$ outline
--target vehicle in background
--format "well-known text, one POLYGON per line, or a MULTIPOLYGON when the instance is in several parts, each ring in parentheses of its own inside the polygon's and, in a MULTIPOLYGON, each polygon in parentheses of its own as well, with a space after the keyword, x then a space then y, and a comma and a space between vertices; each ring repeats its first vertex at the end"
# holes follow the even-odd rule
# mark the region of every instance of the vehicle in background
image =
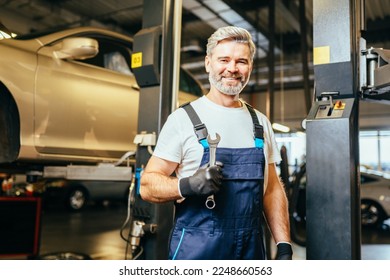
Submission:
POLYGON ((385 220, 387 220, 390 216, 390 174, 382 172, 371 170, 365 170, 361 172, 361 222, 363 226, 369 226, 373 227, 382 226, 385 220))
POLYGON ((4 176, 0 176, 1 187, 0 192, 0 196, 11 197, 41 197, 43 205, 45 209, 64 207, 73 212, 77 212, 83 210, 90 204, 99 204, 103 205, 108 203, 119 203, 123 204, 128 203, 131 182, 123 181, 83 180, 48 179, 42 179, 32 183, 28 183, 26 179, 26 175, 8 175, 4 176))
POLYGON ((45 189, 42 195, 44 202, 46 208, 55 205, 65 206, 69 210, 73 212, 81 211, 89 204, 95 203, 96 204, 102 204, 106 202, 112 202, 127 203, 130 189, 130 183, 123 181, 103 181, 85 180, 81 181, 75 180, 76 181, 68 180, 50 180, 45 183, 45 189))
MULTIPOLYGON (((361 225, 365 227, 379 227, 384 226, 385 221, 390 218, 390 174, 383 172, 361 168, 360 173, 360 189, 361 211, 361 225)), ((292 205, 294 205, 293 213, 290 215, 293 217, 294 221, 300 223, 305 222, 306 218, 306 167, 304 163, 292 177, 294 178, 291 185, 296 186, 297 188, 296 196, 293 198, 292 205)))
MULTIPOLYGON (((91 164, 116 161, 127 152, 137 150, 133 141, 137 133, 139 97, 139 89, 131 68, 131 57, 133 41, 131 37, 109 30, 91 27, 79 27, 42 35, 32 35, 0 40, 0 132, 2 139, 0 143, 0 170, 38 169, 45 165, 58 164, 91 164)), ((179 104, 193 100, 202 95, 203 91, 199 83, 187 72, 182 69, 180 75, 179 104)))

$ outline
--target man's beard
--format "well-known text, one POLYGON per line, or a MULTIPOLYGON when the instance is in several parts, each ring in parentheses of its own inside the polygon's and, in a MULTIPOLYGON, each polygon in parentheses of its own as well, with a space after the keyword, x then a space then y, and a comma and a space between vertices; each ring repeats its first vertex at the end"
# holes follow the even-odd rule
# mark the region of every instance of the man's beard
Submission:
POLYGON ((216 89, 225 94, 233 96, 238 94, 242 91, 245 86, 247 81, 245 81, 242 76, 239 84, 235 86, 231 85, 224 85, 222 80, 222 76, 215 74, 214 76, 210 71, 209 76, 209 80, 210 84, 214 86, 216 89))

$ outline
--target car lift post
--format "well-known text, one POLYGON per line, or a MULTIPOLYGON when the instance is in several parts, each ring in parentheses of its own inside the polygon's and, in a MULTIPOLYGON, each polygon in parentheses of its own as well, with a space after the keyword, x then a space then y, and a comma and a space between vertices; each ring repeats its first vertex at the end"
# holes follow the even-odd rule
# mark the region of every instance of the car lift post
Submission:
MULTIPOLYGON (((142 29, 134 37, 134 42, 132 58, 132 68, 140 89, 138 121, 138 132, 154 133, 158 136, 162 126, 173 109, 176 102, 178 92, 179 60, 176 56, 180 51, 180 29, 176 27, 181 25, 181 1, 169 0, 143 0, 143 18, 142 29)), ((143 254, 142 259, 167 259, 168 255, 167 249, 168 245, 169 233, 173 223, 173 203, 153 204, 144 201, 136 194, 133 209, 133 220, 142 222, 148 225, 155 226, 155 232, 146 236, 142 239, 143 254)), ((136 166, 137 170, 143 169, 151 155, 147 146, 138 145, 136 155, 136 166)))
POLYGON ((362 16, 362 0, 315 0, 313 4, 315 99, 306 121, 307 145, 306 227, 307 242, 306 258, 310 260, 348 260, 361 258, 360 188, 359 171, 359 129, 358 125, 359 107, 359 58, 360 48, 365 46, 365 40, 359 37, 363 23, 362 16))

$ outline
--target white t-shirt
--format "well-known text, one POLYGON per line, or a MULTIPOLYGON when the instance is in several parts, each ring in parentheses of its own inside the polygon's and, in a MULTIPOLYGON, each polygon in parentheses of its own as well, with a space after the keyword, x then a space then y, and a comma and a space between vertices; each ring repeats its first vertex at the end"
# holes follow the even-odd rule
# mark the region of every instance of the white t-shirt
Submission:
MULTIPOLYGON (((179 164, 175 172, 178 179, 193 175, 200 166, 204 148, 199 142, 195 134, 193 125, 188 115, 183 108, 179 108, 169 116, 160 133, 158 139, 153 155, 160 158, 170 161, 175 162, 179 164)), ((217 147, 232 148, 247 148, 254 147, 253 121, 249 112, 246 106, 238 108, 228 108, 215 103, 204 96, 190 103, 200 118, 201 122, 205 124, 212 139, 215 139, 215 133, 219 134, 221 139, 217 147)), ((270 163, 278 163, 281 159, 280 154, 276 143, 271 125, 267 118, 263 114, 256 110, 259 122, 264 127, 264 152, 266 161, 264 190, 267 185, 267 165, 270 163)))

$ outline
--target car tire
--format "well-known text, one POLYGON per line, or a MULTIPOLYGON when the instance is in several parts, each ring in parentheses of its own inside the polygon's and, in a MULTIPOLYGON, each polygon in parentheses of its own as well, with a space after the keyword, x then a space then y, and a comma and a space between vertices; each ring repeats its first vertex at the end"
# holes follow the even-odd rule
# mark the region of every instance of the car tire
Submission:
POLYGON ((382 207, 376 202, 371 200, 363 199, 361 202, 361 222, 362 226, 369 227, 376 227, 381 225, 385 219, 385 213, 382 207))
POLYGON ((66 196, 65 206, 71 211, 75 212, 80 211, 86 207, 88 200, 88 192, 84 187, 80 186, 70 186, 66 196))

